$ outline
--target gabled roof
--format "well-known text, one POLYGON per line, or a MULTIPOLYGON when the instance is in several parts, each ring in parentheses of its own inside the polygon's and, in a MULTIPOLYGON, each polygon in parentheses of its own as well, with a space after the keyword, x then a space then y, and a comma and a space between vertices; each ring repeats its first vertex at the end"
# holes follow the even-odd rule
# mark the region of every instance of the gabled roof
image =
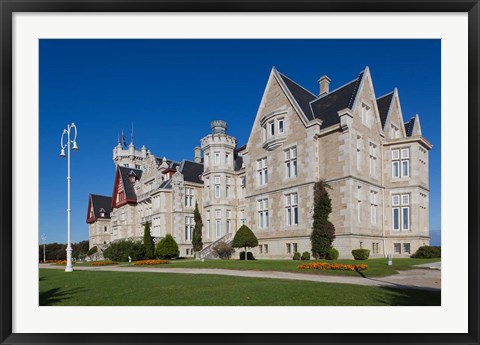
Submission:
POLYGON ((118 166, 120 177, 121 178, 125 194, 126 199, 135 200, 137 199, 134 189, 134 183, 130 181, 129 176, 129 174, 133 172, 138 180, 141 180, 142 174, 142 170, 136 169, 120 166, 118 166))
POLYGON ((412 117, 409 121, 404 124, 405 128, 405 132, 407 137, 412 135, 413 129, 414 129, 415 121, 415 117, 412 117))
POLYGON ((91 208, 93 212, 93 217, 90 217, 89 213, 87 215, 87 223, 93 222, 100 218, 103 219, 110 219, 110 213, 112 212, 111 201, 111 197, 109 196, 90 194, 89 197, 89 209, 87 212, 89 212, 91 208), (105 213, 103 217, 100 215, 102 208, 105 213))
POLYGON ((364 74, 363 70, 356 79, 323 96, 316 96, 312 93, 282 74, 278 73, 282 79, 288 90, 302 110, 309 121, 316 119, 322 120, 322 128, 326 128, 341 122, 337 112, 347 108, 352 108, 361 82, 364 74))
POLYGON ((378 109, 379 111, 381 121, 382 129, 384 129, 388 113, 391 103, 393 99, 394 92, 392 90, 392 92, 380 97, 376 99, 378 109))
POLYGON ((364 74, 363 70, 356 79, 337 89, 311 102, 311 107, 315 118, 322 119, 322 128, 326 128, 341 122, 337 112, 346 108, 352 109, 358 90, 364 74))
POLYGON ((203 183, 203 182, 200 178, 200 177, 203 173, 204 168, 202 164, 187 160, 183 160, 181 164, 179 170, 184 176, 184 180, 190 182, 199 183, 203 183))
POLYGON ((294 98, 310 122, 314 117, 310 107, 310 103, 318 97, 290 79, 284 75, 280 73, 278 73, 294 98))

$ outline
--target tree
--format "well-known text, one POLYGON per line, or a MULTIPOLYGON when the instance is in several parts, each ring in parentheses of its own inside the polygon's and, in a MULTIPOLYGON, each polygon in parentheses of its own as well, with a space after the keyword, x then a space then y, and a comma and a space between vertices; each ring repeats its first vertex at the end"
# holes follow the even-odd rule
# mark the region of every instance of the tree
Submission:
POLYGON ((168 234, 157 244, 155 254, 162 259, 170 259, 175 258, 179 256, 179 251, 178 246, 174 238, 169 234, 168 234))
POLYGON ((108 248, 103 251, 103 256, 108 259, 115 261, 122 262, 129 262, 129 255, 133 262, 142 259, 145 255, 145 247, 141 241, 123 240, 118 240, 110 243, 108 248))
POLYGON ((193 230, 192 239, 193 251, 197 252, 201 251, 203 247, 202 236, 202 230, 203 224, 201 216, 198 208, 198 204, 196 201, 195 206, 194 215, 194 219, 195 225, 193 230))
POLYGON ((335 228, 333 224, 328 221, 329 214, 332 212, 331 201, 327 188, 331 188, 322 180, 314 184, 314 209, 312 231, 311 237, 312 251, 312 255, 317 259, 322 258, 326 258, 331 247, 331 245, 335 237, 335 228))
MULTIPOLYGON (((243 248, 245 249, 245 253, 247 253, 247 247, 252 248, 257 246, 258 245, 258 241, 256 237, 250 228, 245 225, 242 225, 238 230, 236 233, 232 242, 232 247, 237 248, 243 248)), ((245 255, 245 260, 248 260, 247 255, 245 255)))
POLYGON ((149 259, 155 258, 154 257, 154 251, 153 242, 151 237, 150 228, 149 222, 146 222, 144 229, 144 239, 145 253, 145 257, 149 259))

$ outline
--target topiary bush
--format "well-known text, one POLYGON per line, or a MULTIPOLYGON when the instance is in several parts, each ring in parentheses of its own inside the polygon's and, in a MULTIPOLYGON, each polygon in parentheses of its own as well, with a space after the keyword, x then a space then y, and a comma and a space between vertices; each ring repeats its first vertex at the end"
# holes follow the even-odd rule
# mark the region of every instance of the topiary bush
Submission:
POLYGON ((293 260, 300 260, 301 258, 301 254, 299 252, 295 252, 293 256, 293 260))
POLYGON ((177 258, 179 255, 179 249, 177 244, 172 235, 168 234, 157 244, 155 252, 156 256, 157 256, 162 259, 170 259, 177 258))
MULTIPOLYGON (((258 245, 258 241, 255 235, 250 228, 245 225, 242 225, 237 231, 233 239, 231 246, 235 248, 244 248, 244 251, 246 251, 248 246, 249 249, 250 248, 256 247, 258 245)), ((248 253, 246 259, 248 260, 248 253)))
MULTIPOLYGON (((247 260, 255 260, 255 259, 252 252, 247 252, 247 260)), ((241 252, 240 253, 240 260, 245 260, 245 252, 243 251, 241 252)))
POLYGON ((301 260, 303 261, 310 260, 311 254, 310 256, 310 252, 306 251, 302 253, 301 260))
POLYGON ((230 259, 233 254, 235 250, 230 244, 223 242, 219 242, 221 243, 216 244, 212 249, 216 257, 220 258, 221 259, 230 259))
POLYGON ((124 240, 120 240, 110 243, 108 248, 103 251, 103 256, 108 259, 118 262, 129 262, 128 257, 130 256, 133 262, 134 261, 142 259, 145 255, 145 248, 142 242, 138 241, 124 240))
POLYGON ((421 246, 423 247, 419 247, 417 251, 412 255, 411 254, 411 258, 440 258, 441 256, 441 247, 439 246, 421 246))
POLYGON ((339 253, 337 249, 332 247, 329 251, 327 256, 328 260, 337 260, 339 256, 339 253))
POLYGON ((366 260, 369 258, 370 250, 366 249, 354 249, 353 251, 352 249, 352 254, 355 260, 366 260))

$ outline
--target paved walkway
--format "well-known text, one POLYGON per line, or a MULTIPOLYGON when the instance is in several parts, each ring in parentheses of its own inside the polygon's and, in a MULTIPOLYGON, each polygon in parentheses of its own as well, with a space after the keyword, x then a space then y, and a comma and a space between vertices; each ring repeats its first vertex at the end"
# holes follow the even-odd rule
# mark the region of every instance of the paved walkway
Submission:
MULTIPOLYGON (((237 270, 217 269, 177 268, 139 267, 103 266, 98 267, 86 266, 75 266, 74 270, 105 271, 130 272, 147 272, 166 273, 189 274, 208 274, 260 278, 287 279, 319 282, 352 284, 372 286, 390 287, 415 289, 438 290, 441 288, 441 272, 437 269, 416 269, 401 271, 397 275, 375 278, 371 278, 359 276, 337 276, 322 274, 292 273, 293 272, 273 271, 237 270)), ((39 268, 60 269, 64 269, 64 266, 58 266, 50 264, 40 264, 39 268)))

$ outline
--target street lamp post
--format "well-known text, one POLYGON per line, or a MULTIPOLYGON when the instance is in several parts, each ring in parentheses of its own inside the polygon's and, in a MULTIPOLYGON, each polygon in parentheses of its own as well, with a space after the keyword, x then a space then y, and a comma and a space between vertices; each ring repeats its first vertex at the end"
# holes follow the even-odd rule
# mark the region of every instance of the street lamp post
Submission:
POLYGON ((70 183, 71 179, 70 174, 70 147, 72 143, 72 150, 77 151, 78 147, 76 141, 77 133, 77 129, 74 123, 72 123, 67 125, 67 129, 63 130, 61 138, 61 151, 60 156, 63 158, 67 157, 67 247, 66 251, 67 257, 67 262, 65 272, 72 272, 73 270, 72 258, 71 235, 71 219, 70 196, 70 183), (73 140, 71 140, 71 130, 74 129, 74 133, 73 140), (64 138, 67 134, 67 141, 64 145, 64 138), (65 154, 65 148, 67 148, 67 154, 65 154))
POLYGON ((46 234, 42 234, 41 239, 42 237, 43 243, 43 261, 45 264, 46 258, 45 252, 46 240, 46 234))

